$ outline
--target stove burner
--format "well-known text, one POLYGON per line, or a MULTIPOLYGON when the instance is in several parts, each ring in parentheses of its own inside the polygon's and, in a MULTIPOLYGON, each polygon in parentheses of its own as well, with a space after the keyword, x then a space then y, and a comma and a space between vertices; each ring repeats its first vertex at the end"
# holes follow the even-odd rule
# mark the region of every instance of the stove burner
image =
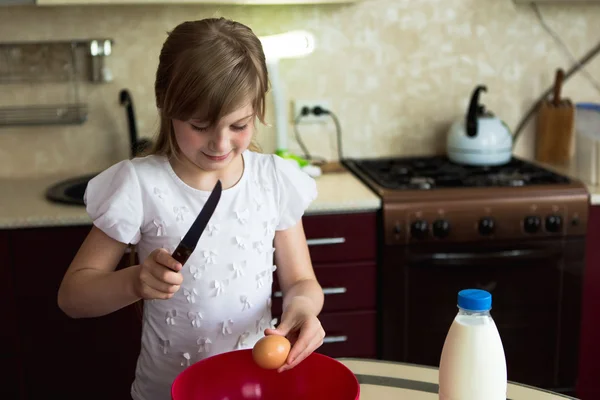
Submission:
POLYGON ((430 189, 435 185, 435 181, 434 180, 430 178, 420 177, 413 177, 415 178, 410 178, 410 185, 414 187, 418 187, 420 189, 430 189))
POLYGON ((459 165, 452 162, 444 156, 433 156, 429 157, 418 157, 354 160, 348 160, 365 173, 378 184, 388 189, 406 189, 429 190, 437 188, 480 187, 518 187, 543 184, 556 184, 569 183, 569 179, 528 162, 514 158, 507 164, 499 166, 483 167, 459 165))

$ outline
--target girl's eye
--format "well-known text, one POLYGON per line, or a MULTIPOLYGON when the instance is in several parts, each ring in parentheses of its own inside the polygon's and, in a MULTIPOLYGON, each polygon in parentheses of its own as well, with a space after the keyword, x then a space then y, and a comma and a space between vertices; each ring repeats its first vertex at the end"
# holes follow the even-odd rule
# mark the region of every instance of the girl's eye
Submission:
POLYGON ((239 126, 232 126, 232 129, 235 131, 242 131, 246 129, 248 125, 246 124, 247 125, 239 126))
POLYGON ((204 132, 208 130, 208 129, 207 125, 206 127, 201 127, 191 124, 190 124, 193 129, 200 132, 204 132))

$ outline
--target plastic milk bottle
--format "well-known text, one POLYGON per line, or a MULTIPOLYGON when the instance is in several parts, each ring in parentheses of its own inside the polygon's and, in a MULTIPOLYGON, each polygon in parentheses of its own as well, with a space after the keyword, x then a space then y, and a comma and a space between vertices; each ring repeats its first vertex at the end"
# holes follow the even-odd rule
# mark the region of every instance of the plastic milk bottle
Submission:
POLYGON ((458 306, 459 310, 448 332, 442 351, 439 372, 439 400, 507 400, 507 372, 505 355, 501 339, 495 323, 490 314, 492 296, 486 290, 469 289, 458 292, 458 306))

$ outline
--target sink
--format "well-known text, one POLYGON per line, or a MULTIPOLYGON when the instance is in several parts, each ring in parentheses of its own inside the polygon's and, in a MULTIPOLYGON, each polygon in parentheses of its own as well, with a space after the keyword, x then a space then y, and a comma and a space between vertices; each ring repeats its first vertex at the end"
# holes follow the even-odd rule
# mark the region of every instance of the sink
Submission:
POLYGON ((67 179, 59 182, 48 188, 46 192, 46 198, 53 202, 76 205, 84 205, 83 197, 89 181, 98 174, 89 174, 67 179))

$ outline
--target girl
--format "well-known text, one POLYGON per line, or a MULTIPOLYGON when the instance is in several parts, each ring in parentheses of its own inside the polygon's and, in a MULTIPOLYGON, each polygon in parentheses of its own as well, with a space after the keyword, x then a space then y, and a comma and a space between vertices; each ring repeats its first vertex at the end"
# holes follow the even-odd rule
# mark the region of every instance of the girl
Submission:
POLYGON ((115 164, 89 182, 85 196, 86 208, 94 225, 67 271, 58 293, 58 304, 72 318, 103 316, 144 298, 144 312, 141 348, 131 393, 134 400, 170 400, 170 387, 177 374, 196 361, 223 352, 251 347, 265 334, 285 335, 294 343, 282 371, 292 368, 322 344, 324 332, 317 317, 323 305, 323 294, 313 272, 301 219, 307 207, 316 196, 316 184, 312 178, 277 156, 260 154, 251 150, 256 117, 264 123, 265 103, 268 81, 265 59, 260 41, 247 26, 224 19, 207 19, 180 24, 170 33, 161 51, 155 85, 155 95, 161 123, 153 154, 115 164), (194 252, 183 267, 170 256, 198 214, 218 179, 224 184, 221 200, 194 252), (275 269, 284 295, 282 320, 276 330, 271 321, 271 295, 272 273, 275 269), (142 263, 114 272, 128 243, 135 244, 142 263))

